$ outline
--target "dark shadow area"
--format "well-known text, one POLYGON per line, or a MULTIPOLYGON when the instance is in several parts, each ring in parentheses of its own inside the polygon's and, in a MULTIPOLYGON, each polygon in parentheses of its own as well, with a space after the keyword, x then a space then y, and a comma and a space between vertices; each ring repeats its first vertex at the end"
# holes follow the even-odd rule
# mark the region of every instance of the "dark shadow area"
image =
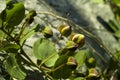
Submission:
POLYGON ((46 80, 43 78, 43 74, 36 70, 33 71, 29 70, 27 72, 28 74, 25 80, 46 80))
POLYGON ((103 19, 99 16, 97 16, 97 19, 99 23, 103 25, 103 27, 104 27, 109 31, 113 33, 114 31, 115 30, 111 29, 110 25, 103 19))

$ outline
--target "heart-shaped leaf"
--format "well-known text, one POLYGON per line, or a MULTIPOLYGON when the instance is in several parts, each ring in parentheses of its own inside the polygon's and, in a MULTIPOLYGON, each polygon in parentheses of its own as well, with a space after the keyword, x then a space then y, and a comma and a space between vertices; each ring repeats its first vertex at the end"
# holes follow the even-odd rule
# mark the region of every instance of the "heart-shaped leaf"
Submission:
POLYGON ((38 39, 34 44, 33 47, 34 54, 37 59, 42 60, 44 61, 45 59, 48 59, 48 62, 47 61, 45 63, 46 65, 49 66, 49 67, 55 64, 54 63, 55 63, 56 59, 58 58, 58 54, 56 53, 56 49, 55 46, 53 46, 52 42, 47 39, 43 38, 38 39), (55 54, 55 56, 51 57, 53 55, 55 54), (47 58, 51 57, 50 59, 47 58), (56 54, 55 54, 56 53, 56 54))

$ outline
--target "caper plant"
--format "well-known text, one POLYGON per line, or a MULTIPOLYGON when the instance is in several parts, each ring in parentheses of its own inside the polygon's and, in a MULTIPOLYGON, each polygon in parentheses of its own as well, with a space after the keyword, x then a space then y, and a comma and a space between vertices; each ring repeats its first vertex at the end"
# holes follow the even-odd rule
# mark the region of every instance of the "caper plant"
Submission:
MULTIPOLYGON (((85 35, 81 33, 77 33, 73 31, 73 25, 67 24, 70 23, 74 24, 74 23, 67 19, 56 15, 51 13, 42 13, 45 14, 50 15, 65 22, 64 24, 60 24, 56 30, 58 30, 59 34, 58 38, 57 39, 53 41, 52 39, 54 36, 53 27, 49 26, 44 26, 44 28, 40 30, 41 26, 40 25, 36 25, 28 30, 28 26, 32 23, 34 22, 34 16, 35 18, 38 13, 34 10, 30 10, 25 16, 25 8, 23 3, 21 2, 16 2, 16 3, 11 0, 7 0, 6 3, 6 7, 0 14, 0 54, 1 54, 5 55, 0 59, 0 69, 2 69, 0 75, 3 77, 0 77, 2 80, 2 78, 12 80, 16 79, 19 80, 27 80, 29 75, 29 73, 27 67, 33 69, 33 67, 38 70, 38 72, 43 74, 41 79, 48 80, 59 80, 63 79, 78 80, 96 80, 101 79, 105 80, 107 79, 98 68, 96 59, 93 57, 87 57, 87 51, 81 49, 85 46, 86 42, 85 35), (27 39, 33 35, 37 32, 41 34, 42 34, 34 43, 32 47, 33 52, 34 56, 37 60, 36 62, 33 61, 31 57, 28 56, 24 50, 24 46, 27 39), (64 40, 64 38, 67 38, 67 41, 65 41, 65 45, 64 47, 60 49, 56 48, 56 45, 60 46, 58 44, 60 40, 64 40), (82 70, 84 67, 84 71, 82 70)), ((87 32, 81 28, 87 35, 89 33, 87 32)), ((92 36, 94 38, 91 34, 88 35, 92 36)), ((114 59, 115 58, 111 59, 114 60, 114 59)), ((116 57, 115 60, 116 62, 116 57)))

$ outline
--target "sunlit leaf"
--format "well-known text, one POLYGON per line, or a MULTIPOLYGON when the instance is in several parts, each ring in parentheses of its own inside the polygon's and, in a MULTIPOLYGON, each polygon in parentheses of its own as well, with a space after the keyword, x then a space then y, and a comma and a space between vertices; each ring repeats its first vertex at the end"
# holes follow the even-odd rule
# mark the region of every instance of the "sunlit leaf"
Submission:
POLYGON ((16 58, 16 54, 12 53, 10 53, 6 60, 4 62, 5 68, 9 74, 10 74, 12 78, 15 78, 19 80, 24 80, 26 76, 26 74, 20 67, 18 63, 16 58))
POLYGON ((120 59, 120 51, 117 51, 114 55, 119 61, 120 59))
POLYGON ((78 77, 73 80, 87 80, 83 77, 78 77))
POLYGON ((45 39, 41 38, 37 40, 34 44, 33 49, 35 57, 40 60, 44 60, 51 56, 55 53, 56 53, 56 55, 50 58, 52 59, 48 60, 51 64, 51 65, 47 62, 46 61, 47 66, 51 66, 54 65, 55 61, 58 57, 57 56, 59 55, 57 55, 55 46, 53 46, 52 42, 47 39, 45 39))
POLYGON ((120 30, 119 30, 115 32, 114 35, 119 38, 120 38, 120 30))
POLYGON ((85 50, 80 50, 80 51, 76 53, 75 57, 78 63, 78 68, 82 66, 85 61, 86 57, 86 53, 85 50))
POLYGON ((58 58, 59 57, 57 53, 56 53, 53 55, 52 56, 49 60, 45 62, 45 66, 46 65, 49 67, 53 66, 58 58))
POLYGON ((120 6, 120 0, 112 0, 116 5, 120 6))
POLYGON ((0 41, 3 36, 3 33, 0 29, 0 41))
POLYGON ((92 2, 97 3, 104 3, 104 0, 92 0, 92 2))

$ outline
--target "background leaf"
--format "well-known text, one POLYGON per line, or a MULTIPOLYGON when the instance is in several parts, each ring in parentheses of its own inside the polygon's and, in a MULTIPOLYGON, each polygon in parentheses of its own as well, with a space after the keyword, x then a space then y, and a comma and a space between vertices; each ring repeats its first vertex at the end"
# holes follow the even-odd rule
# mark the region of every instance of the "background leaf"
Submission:
POLYGON ((119 38, 120 38, 120 30, 119 30, 115 32, 114 35, 119 38))
POLYGON ((114 3, 118 6, 120 6, 120 0, 113 0, 114 3))
POLYGON ((18 64, 16 57, 16 54, 12 53, 11 52, 7 58, 4 63, 5 67, 5 68, 9 74, 10 74, 12 78, 15 78, 19 80, 24 80, 26 76, 26 73, 24 72, 23 71, 18 64))

